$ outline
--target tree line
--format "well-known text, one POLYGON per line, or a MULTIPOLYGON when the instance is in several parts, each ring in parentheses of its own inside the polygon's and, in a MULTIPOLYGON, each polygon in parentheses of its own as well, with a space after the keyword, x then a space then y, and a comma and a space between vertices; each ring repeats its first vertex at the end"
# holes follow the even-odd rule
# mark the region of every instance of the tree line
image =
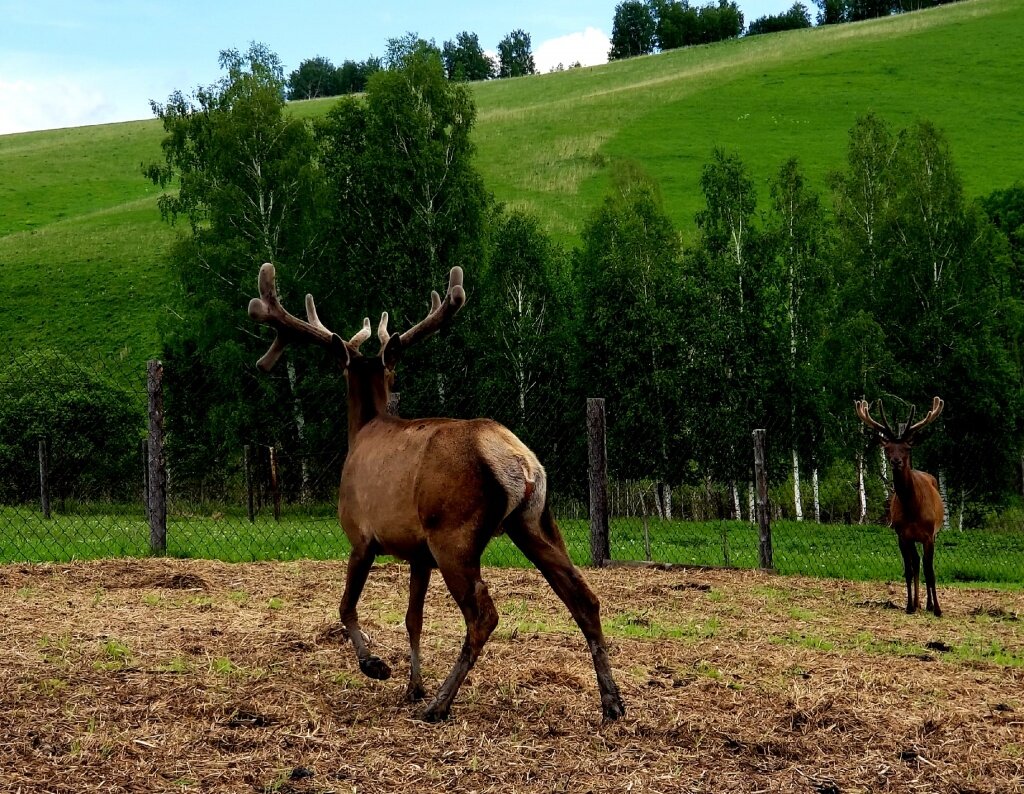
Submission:
POLYGON ((315 295, 320 317, 341 336, 355 332, 362 318, 389 311, 392 329, 406 328, 423 317, 430 291, 442 287, 452 265, 465 267, 470 305, 450 332, 409 354, 398 376, 402 415, 487 415, 505 423, 534 447, 563 491, 585 490, 584 398, 603 395, 610 416, 609 453, 614 476, 676 484, 727 483, 734 513, 741 513, 750 474, 750 431, 769 428, 774 477, 791 483, 790 513, 813 509, 817 518, 859 520, 858 484, 880 461, 852 408, 854 397, 884 398, 894 414, 901 399, 923 405, 938 393, 947 410, 915 462, 938 473, 953 505, 973 509, 1007 501, 1017 490, 1024 429, 1021 333, 1024 328, 1024 186, 1013 186, 974 202, 965 197, 945 135, 926 120, 900 130, 869 113, 850 130, 846 167, 832 176, 827 195, 814 191, 796 158, 780 163, 761 207, 755 182, 736 153, 713 149, 699 179, 705 207, 696 215, 696 239, 686 242, 660 202, 658 185, 633 161, 613 162, 613 189, 585 224, 579 245, 568 251, 549 237, 536 217, 494 201, 473 165, 474 106, 466 85, 449 79, 439 51, 418 40, 369 79, 362 97, 342 97, 323 119, 301 120, 284 112, 281 66, 263 47, 223 53, 224 79, 186 99, 178 92, 154 109, 164 124, 163 160, 148 166, 146 175, 164 187, 180 186, 159 199, 165 218, 187 226, 170 259, 179 289, 162 329, 172 481, 216 491, 238 473, 241 449, 257 435, 295 457, 285 481, 293 498, 331 492, 338 468, 314 457, 345 444, 344 381, 314 352, 291 350, 274 378, 254 371, 268 340, 244 315, 261 261, 275 262, 283 303, 298 313, 305 292, 315 295), (808 497, 827 481, 843 492, 840 506, 819 505, 808 497))
POLYGON ((536 73, 530 34, 521 29, 515 29, 502 38, 497 47, 497 58, 490 56, 483 48, 476 33, 462 31, 439 47, 433 40, 423 40, 414 31, 388 40, 385 55, 381 57, 371 56, 361 62, 347 60, 336 68, 327 57, 319 56, 303 60, 297 68, 288 75, 285 94, 289 100, 311 99, 361 92, 365 90, 369 77, 380 70, 397 66, 409 52, 418 48, 430 50, 441 58, 447 79, 455 81, 473 81, 522 76, 536 73))

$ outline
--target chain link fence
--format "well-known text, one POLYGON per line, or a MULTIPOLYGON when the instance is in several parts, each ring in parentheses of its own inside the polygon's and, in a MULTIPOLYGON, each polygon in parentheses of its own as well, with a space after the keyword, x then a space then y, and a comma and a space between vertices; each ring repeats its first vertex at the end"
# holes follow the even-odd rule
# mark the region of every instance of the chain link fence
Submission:
MULTIPOLYGON (((185 362, 165 363, 156 419, 164 431, 163 467, 151 446, 153 383, 144 366, 120 360, 84 360, 46 351, 17 354, 0 372, 0 562, 68 560, 158 554, 234 561, 345 557, 350 549, 336 516, 337 485, 346 451, 345 383, 339 372, 314 380, 288 365, 268 376, 249 368, 239 372, 233 395, 223 395, 185 362), (167 515, 154 522, 153 509, 167 515)), ((753 429, 734 436, 726 454, 711 462, 666 441, 665 428, 627 422, 607 405, 607 438, 596 439, 585 399, 531 401, 450 378, 420 391, 399 390, 398 415, 440 415, 494 417, 508 426, 538 453, 548 472, 551 503, 575 562, 587 565, 606 555, 610 560, 740 568, 770 567, 779 572, 829 577, 901 580, 902 564, 893 530, 887 526, 888 473, 878 447, 865 432, 851 455, 835 455, 820 465, 788 447, 786 427, 765 427, 767 518, 770 522, 770 558, 765 559, 764 531, 756 520, 757 494, 753 429), (595 544, 591 508, 595 477, 604 483, 608 536, 606 550, 595 544), (658 447, 676 462, 662 478, 636 468, 643 451, 658 447), (593 443, 607 451, 605 476, 594 472, 593 443)), ((1024 576, 1024 521, 1019 480, 1015 491, 996 501, 972 500, 965 486, 944 488, 948 515, 935 547, 938 582, 1020 582, 1024 576)), ((510 566, 528 564, 508 539, 501 535, 487 547, 484 564, 510 566)), ((942 476, 942 461, 924 453, 931 469, 942 476)))

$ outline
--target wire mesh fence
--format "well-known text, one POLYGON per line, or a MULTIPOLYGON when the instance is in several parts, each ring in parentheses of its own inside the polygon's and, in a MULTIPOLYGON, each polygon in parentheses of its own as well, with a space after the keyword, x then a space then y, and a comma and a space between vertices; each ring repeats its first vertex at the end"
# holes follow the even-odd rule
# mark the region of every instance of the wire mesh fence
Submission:
MULTIPOLYGON (((0 371, 0 561, 58 561, 158 553, 233 561, 346 557, 350 547, 337 518, 337 487, 346 451, 345 381, 337 371, 313 380, 298 365, 272 375, 240 370, 230 401, 184 361, 168 362, 164 367, 162 416, 166 481, 165 534, 154 547, 150 384, 145 367, 125 361, 74 359, 52 352, 20 353, 0 371)), ((606 467, 607 555, 611 560, 745 568, 765 567, 764 531, 758 522, 753 427, 734 438, 714 462, 668 439, 664 427, 631 421, 612 403, 607 408, 606 467), (643 463, 652 448, 674 463, 660 469, 643 463)), ((903 566, 886 510, 892 475, 870 434, 861 432, 852 450, 822 461, 791 448, 785 427, 765 427, 766 518, 770 521, 770 566, 777 572, 843 578, 901 579, 903 566)), ((547 469, 551 503, 574 561, 594 563, 591 467, 585 399, 531 401, 453 379, 399 391, 398 415, 490 416, 506 424, 536 451, 547 469)), ((1019 479, 1014 491, 989 500, 972 498, 969 483, 943 479, 943 460, 925 450, 922 457, 939 477, 948 514, 937 541, 935 564, 939 581, 1018 582, 1024 577, 1024 524, 1019 479)), ((483 555, 486 565, 527 565, 526 560, 506 537, 498 536, 483 555)))

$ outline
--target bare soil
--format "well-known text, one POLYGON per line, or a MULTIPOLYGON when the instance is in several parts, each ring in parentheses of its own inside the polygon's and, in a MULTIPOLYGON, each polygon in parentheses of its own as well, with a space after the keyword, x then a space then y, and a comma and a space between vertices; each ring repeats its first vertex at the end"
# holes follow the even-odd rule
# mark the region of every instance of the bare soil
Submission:
MULTIPOLYGON (((535 570, 492 569, 485 573, 502 621, 443 725, 420 724, 402 699, 408 667, 404 616, 408 569, 394 563, 375 568, 361 602, 361 616, 373 650, 393 667, 394 678, 378 683, 362 676, 335 620, 344 562, 234 564, 170 560, 117 560, 92 563, 0 566, 0 790, 71 792, 389 792, 450 790, 462 792, 957 792, 1024 792, 1024 592, 940 588, 945 617, 904 614, 902 584, 838 582, 744 572, 617 569, 586 572, 602 602, 614 669, 629 711, 622 721, 604 726, 587 647, 564 609, 535 570)), ((427 689, 436 687, 454 660, 464 635, 461 616, 436 575, 428 596, 423 646, 427 689)))

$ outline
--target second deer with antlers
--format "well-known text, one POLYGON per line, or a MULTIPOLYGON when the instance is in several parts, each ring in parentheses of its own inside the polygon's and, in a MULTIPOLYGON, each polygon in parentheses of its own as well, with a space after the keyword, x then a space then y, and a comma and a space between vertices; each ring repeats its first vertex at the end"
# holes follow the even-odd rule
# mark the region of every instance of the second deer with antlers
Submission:
POLYGON ((326 328, 318 318, 312 296, 306 295, 307 322, 286 312, 277 298, 274 267, 268 263, 259 270, 259 297, 249 302, 249 316, 278 330, 276 338, 258 366, 268 372, 290 342, 315 344, 326 348, 343 368, 347 380, 349 445, 339 489, 338 517, 352 547, 340 609, 341 619, 354 646, 362 672, 374 679, 388 679, 392 673, 385 661, 371 654, 359 626, 356 606, 376 555, 387 554, 410 562, 410 592, 406 623, 410 644, 411 670, 406 696, 412 702, 425 697, 420 670, 420 641, 424 602, 432 569, 437 567, 464 616, 467 631, 461 654, 432 701, 419 713, 421 718, 432 722, 446 718, 456 694, 498 622, 498 615, 481 575, 481 554, 491 538, 504 531, 543 575, 567 607, 586 638, 593 659, 605 720, 622 717, 624 706, 611 671, 599 615, 599 601, 571 561, 548 504, 546 473, 534 454, 510 431, 492 420, 400 419, 386 411, 395 368, 403 352, 447 325, 466 301, 461 267, 452 269, 445 299, 432 292, 431 309, 423 320, 402 334, 388 334, 386 311, 379 325, 380 355, 365 357, 358 350, 371 334, 369 318, 348 342, 326 328))
POLYGON ((945 403, 936 395, 929 413, 920 421, 913 424, 915 409, 912 405, 907 421, 899 433, 891 429, 879 400, 882 423, 871 417, 867 400, 855 401, 855 409, 859 419, 878 433, 884 451, 892 466, 894 491, 889 504, 890 521, 897 535, 903 560, 907 594, 906 612, 913 613, 919 608, 919 576, 920 560, 916 545, 919 541, 922 545, 926 590, 926 609, 933 612, 936 617, 942 614, 937 598, 933 560, 935 538, 944 518, 944 507, 935 477, 928 473, 913 469, 911 461, 911 447, 915 433, 935 420, 942 412, 945 403))

